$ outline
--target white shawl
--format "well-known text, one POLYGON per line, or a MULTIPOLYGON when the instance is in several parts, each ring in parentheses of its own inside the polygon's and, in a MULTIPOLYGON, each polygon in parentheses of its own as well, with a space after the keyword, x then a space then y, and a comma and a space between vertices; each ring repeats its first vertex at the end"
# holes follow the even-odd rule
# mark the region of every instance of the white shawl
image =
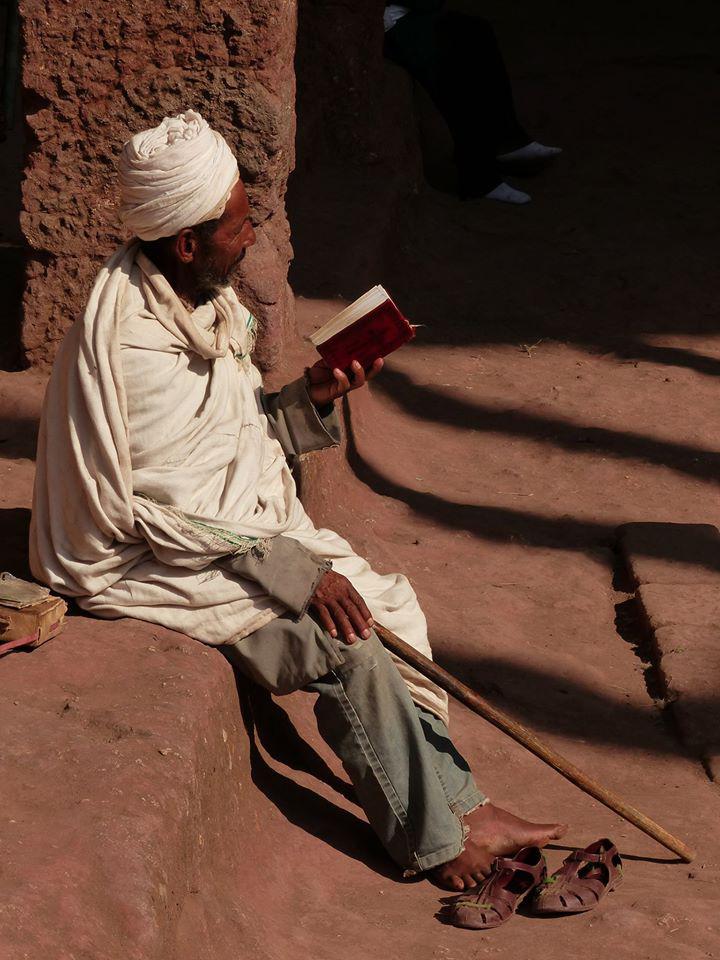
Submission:
MULTIPOLYGON (((120 248, 100 271, 83 318, 71 328, 58 355, 46 395, 39 439, 30 546, 32 573, 56 592, 75 597, 83 608, 104 617, 134 616, 171 627, 212 645, 239 640, 284 611, 252 581, 240 579, 213 564, 218 557, 244 550, 280 533, 293 537, 352 581, 375 617, 429 657, 425 620, 409 583, 402 575, 379 576, 333 531, 315 528, 301 505, 281 447, 261 407, 262 378, 251 362, 252 318, 228 286, 211 302, 190 313, 134 242, 120 248)), ((398 664, 416 701, 446 719, 446 697, 411 669, 398 664)))

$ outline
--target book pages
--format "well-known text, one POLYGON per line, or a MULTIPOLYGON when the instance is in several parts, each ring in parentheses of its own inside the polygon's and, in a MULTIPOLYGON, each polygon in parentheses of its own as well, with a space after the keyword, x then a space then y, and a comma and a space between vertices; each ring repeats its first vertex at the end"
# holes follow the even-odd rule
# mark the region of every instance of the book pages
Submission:
POLYGON ((385 290, 381 285, 376 285, 336 315, 317 331, 309 336, 309 340, 317 347, 377 307, 385 301, 391 299, 385 290))

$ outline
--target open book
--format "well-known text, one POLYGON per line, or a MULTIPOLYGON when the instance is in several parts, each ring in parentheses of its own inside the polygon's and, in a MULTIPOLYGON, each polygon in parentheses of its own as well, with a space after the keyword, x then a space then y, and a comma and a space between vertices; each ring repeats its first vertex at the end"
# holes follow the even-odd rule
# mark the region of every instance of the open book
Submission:
POLYGON ((384 357, 415 337, 415 329, 403 315, 382 286, 376 285, 326 323, 323 327, 310 336, 311 341, 327 364, 332 368, 348 369, 353 360, 357 360, 367 370, 378 357, 384 357))

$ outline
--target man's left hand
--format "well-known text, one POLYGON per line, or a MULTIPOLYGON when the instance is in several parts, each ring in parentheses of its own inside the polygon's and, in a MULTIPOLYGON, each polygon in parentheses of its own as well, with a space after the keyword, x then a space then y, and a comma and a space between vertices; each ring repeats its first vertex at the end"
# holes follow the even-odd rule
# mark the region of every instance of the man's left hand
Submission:
POLYGON ((338 368, 331 369, 324 360, 320 360, 307 370, 308 395, 316 407, 326 406, 347 393, 363 386, 377 375, 383 367, 384 362, 382 358, 377 358, 367 372, 358 361, 353 361, 351 365, 351 380, 345 372, 338 368))

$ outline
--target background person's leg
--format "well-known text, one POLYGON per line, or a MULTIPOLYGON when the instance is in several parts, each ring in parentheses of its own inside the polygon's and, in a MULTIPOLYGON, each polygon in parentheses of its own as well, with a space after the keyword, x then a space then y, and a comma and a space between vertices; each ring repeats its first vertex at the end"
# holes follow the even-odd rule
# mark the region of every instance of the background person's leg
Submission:
POLYGON ((502 181, 491 142, 485 142, 484 132, 473 118, 473 98, 466 89, 467 65, 462 63, 455 54, 455 31, 447 28, 446 17, 411 13, 403 17, 385 36, 385 55, 409 71, 412 77, 424 86, 448 126, 453 141, 461 195, 467 195, 469 184, 479 196, 489 192, 502 181))
POLYGON ((515 149, 528 143, 530 138, 517 117, 510 80, 497 41, 493 27, 489 22, 479 17, 457 13, 448 15, 443 22, 448 45, 464 66, 464 79, 470 105, 474 99, 477 112, 473 119, 483 127, 485 140, 494 154, 515 149))
POLYGON ((509 150, 527 143, 529 138, 517 119, 510 83, 492 26, 480 17, 451 12, 437 22, 439 82, 444 111, 456 143, 456 153, 461 197, 485 196, 503 182, 497 159, 500 150, 509 150))
POLYGON ((425 87, 448 126, 454 143, 460 195, 466 197, 484 196, 503 183, 496 156, 500 149, 513 149, 529 140, 516 118, 509 80, 490 24, 477 17, 451 13, 440 17, 411 13, 402 18, 385 36, 385 55, 406 69, 425 87))

